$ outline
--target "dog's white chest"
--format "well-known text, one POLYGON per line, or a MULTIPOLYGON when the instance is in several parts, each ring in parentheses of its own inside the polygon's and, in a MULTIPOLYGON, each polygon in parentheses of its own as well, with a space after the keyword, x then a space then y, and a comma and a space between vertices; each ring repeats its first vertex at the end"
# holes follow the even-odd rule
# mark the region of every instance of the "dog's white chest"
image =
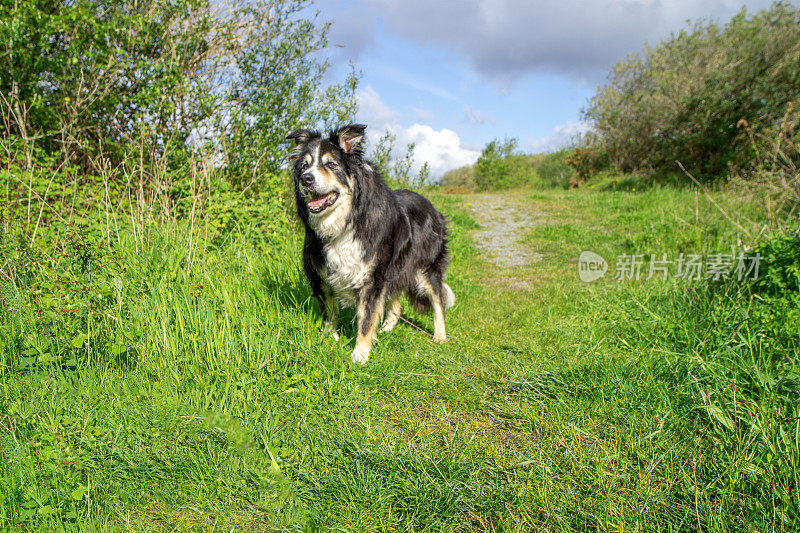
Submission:
POLYGON ((355 237, 352 231, 349 231, 324 246, 327 269, 322 274, 324 279, 332 288, 334 293, 343 305, 355 305, 357 301, 357 292, 365 285, 369 272, 368 264, 364 260, 363 246, 355 237))

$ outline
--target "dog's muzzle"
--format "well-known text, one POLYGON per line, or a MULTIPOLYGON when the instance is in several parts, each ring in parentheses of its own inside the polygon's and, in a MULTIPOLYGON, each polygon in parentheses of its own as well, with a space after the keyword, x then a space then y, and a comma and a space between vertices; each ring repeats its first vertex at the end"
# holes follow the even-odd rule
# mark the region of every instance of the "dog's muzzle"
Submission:
POLYGON ((331 191, 331 192, 324 194, 313 193, 310 199, 307 200, 307 205, 310 211, 315 214, 319 214, 336 202, 339 196, 339 193, 335 191, 331 191))

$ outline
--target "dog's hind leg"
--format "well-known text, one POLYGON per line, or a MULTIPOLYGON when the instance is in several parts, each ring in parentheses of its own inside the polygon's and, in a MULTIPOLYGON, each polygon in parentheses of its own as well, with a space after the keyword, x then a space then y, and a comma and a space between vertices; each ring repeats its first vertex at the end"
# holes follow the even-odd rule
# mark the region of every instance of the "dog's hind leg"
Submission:
POLYGON ((433 338, 434 342, 441 343, 447 341, 445 323, 445 318, 444 311, 449 299, 449 295, 444 287, 446 286, 437 274, 427 274, 421 271, 417 275, 416 281, 418 290, 421 290, 429 300, 433 309, 434 329, 434 333, 433 338))
POLYGON ((439 292, 432 295, 431 299, 433 311, 434 329, 433 341, 439 343, 447 342, 445 323, 444 307, 445 308, 442 296, 442 291, 439 292))
POLYGON ((358 324, 358 333, 355 347, 351 355, 352 362, 362 364, 366 364, 369 358, 372 344, 376 336, 376 330, 381 318, 385 301, 384 291, 381 289, 370 288, 368 289, 363 289, 360 296, 357 310, 358 324))
POLYGON ((397 324, 401 316, 402 308, 399 295, 392 298, 387 306, 388 312, 381 328, 380 332, 387 332, 392 331, 397 324))

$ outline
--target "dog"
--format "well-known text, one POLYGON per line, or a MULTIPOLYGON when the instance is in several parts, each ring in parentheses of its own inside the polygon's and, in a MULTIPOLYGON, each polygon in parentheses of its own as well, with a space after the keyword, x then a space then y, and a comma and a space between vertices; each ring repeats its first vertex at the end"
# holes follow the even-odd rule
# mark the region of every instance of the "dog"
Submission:
POLYGON ((379 172, 363 155, 362 143, 366 125, 351 124, 330 131, 326 137, 317 130, 301 129, 289 133, 285 138, 297 144, 288 156, 293 172, 293 185, 297 211, 305 230, 303 253, 304 270, 314 296, 319 303, 325 329, 331 331, 337 341, 336 322, 340 306, 355 306, 358 326, 356 343, 351 355, 353 363, 365 364, 368 360, 378 325, 388 304, 388 310, 380 331, 389 332, 395 327, 401 315, 401 296, 405 295, 419 312, 433 311, 434 342, 446 342, 445 311, 456 303, 454 293, 444 281, 449 263, 448 236, 445 217, 424 197, 410 190, 391 190, 379 172))

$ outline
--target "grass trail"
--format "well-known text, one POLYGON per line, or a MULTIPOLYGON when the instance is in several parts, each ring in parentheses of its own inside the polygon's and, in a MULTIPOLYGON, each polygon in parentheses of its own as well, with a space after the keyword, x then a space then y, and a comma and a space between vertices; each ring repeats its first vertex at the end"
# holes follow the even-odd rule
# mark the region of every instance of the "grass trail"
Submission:
MULTIPOLYGON (((797 459, 796 447, 779 460, 728 431, 700 399, 713 353, 698 330, 697 345, 678 352, 658 331, 695 317, 668 317, 663 295, 683 289, 667 281, 616 282, 609 276, 590 285, 578 280, 577 256, 588 248, 611 260, 618 254, 725 250, 738 238, 721 213, 688 190, 615 191, 516 191, 496 200, 511 205, 531 224, 520 228, 526 261, 500 267, 478 248, 470 196, 433 195, 434 203, 451 218, 453 259, 449 280, 459 303, 447 316, 450 341, 441 347, 406 323, 380 337, 366 368, 348 362, 354 330, 346 312, 341 343, 319 331, 320 320, 299 268, 300 239, 295 233, 280 234, 260 249, 244 236, 193 260, 176 230, 153 236, 144 253, 123 242, 107 287, 90 286, 107 299, 79 330, 59 331, 57 316, 71 305, 60 299, 47 308, 6 288, 8 305, 0 335, 4 364, 0 379, 0 524, 9 529, 195 530, 478 531, 603 531, 778 530, 796 521, 797 495, 786 472, 797 459)), ((430 332, 431 320, 404 308, 405 317, 430 332)), ((721 196, 716 201, 738 210, 734 199, 721 196)), ((757 389, 748 401, 768 401, 757 389)), ((30 285, 64 282, 57 276, 30 285)))

